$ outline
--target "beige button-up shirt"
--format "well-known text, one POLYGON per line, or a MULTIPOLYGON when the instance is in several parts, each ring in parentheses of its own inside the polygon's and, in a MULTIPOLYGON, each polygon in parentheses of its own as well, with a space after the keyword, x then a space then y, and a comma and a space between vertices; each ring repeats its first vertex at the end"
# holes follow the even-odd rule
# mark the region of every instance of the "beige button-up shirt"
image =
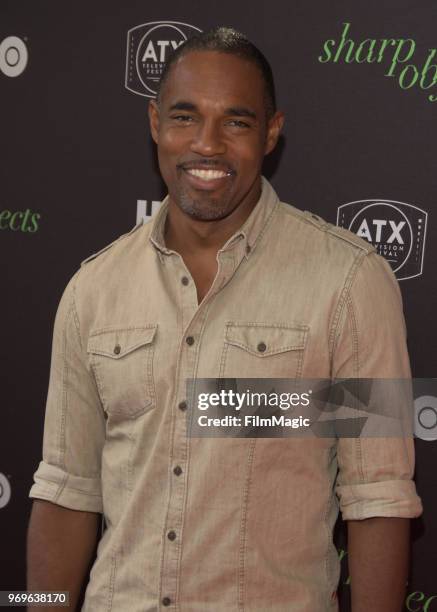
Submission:
POLYGON ((249 218, 217 254, 218 271, 211 288, 199 306, 194 281, 179 254, 164 247, 163 230, 168 206, 166 201, 151 222, 138 226, 86 261, 70 281, 60 302, 55 324, 43 454, 30 495, 73 509, 103 513, 107 527, 99 544, 83 607, 86 612, 149 612, 168 609, 184 612, 332 612, 338 609, 335 593, 339 577, 339 559, 331 535, 340 508, 344 519, 362 519, 375 516, 416 517, 422 512, 413 481, 414 457, 412 440, 357 438, 330 439, 192 438, 187 435, 186 379, 222 377, 285 378, 410 377, 400 291, 388 265, 365 240, 281 202, 264 178, 262 196, 249 218), (268 347, 262 352, 256 349, 261 341, 268 347))

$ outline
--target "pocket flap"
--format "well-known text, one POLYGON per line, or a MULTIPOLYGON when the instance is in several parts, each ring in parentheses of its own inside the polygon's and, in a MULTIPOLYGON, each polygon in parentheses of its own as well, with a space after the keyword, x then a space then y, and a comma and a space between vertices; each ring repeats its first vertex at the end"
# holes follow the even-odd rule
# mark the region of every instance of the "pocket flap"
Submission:
POLYGON ((292 350, 304 349, 308 326, 295 324, 276 324, 252 323, 248 324, 244 323, 228 323, 226 327, 225 338, 227 343, 242 348, 251 353, 260 357, 272 355, 292 350))
POLYGON ((150 326, 126 328, 108 328, 96 330, 90 334, 87 347, 87 352, 93 354, 102 355, 116 359, 121 358, 140 347, 152 343, 157 329, 157 325, 148 325, 150 326))

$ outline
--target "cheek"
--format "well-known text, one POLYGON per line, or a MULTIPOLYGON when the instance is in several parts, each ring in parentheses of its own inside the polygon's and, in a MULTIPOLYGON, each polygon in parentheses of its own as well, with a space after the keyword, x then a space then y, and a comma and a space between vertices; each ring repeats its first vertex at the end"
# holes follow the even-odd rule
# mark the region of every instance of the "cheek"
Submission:
POLYGON ((172 130, 170 129, 161 134, 159 140, 159 146, 166 154, 171 155, 175 155, 183 153, 189 145, 190 137, 187 130, 172 130))
POLYGON ((248 175, 258 174, 259 170, 262 165, 264 157, 264 149, 258 140, 245 147, 239 151, 239 163, 240 167, 244 168, 248 175))

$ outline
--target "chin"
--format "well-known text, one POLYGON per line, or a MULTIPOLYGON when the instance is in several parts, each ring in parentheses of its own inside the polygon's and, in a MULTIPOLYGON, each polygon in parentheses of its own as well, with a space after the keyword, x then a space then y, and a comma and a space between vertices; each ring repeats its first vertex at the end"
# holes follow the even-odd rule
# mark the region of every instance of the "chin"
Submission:
POLYGON ((222 219, 229 215, 230 212, 228 208, 219 202, 209 199, 207 202, 185 198, 181 198, 179 205, 182 211, 194 219, 202 221, 213 221, 222 219))

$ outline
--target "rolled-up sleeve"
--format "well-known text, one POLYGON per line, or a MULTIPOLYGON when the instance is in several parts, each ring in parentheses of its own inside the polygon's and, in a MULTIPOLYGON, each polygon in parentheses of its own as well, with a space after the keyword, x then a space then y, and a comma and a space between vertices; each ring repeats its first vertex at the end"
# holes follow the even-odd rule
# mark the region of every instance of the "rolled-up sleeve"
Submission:
POLYGON ((87 366, 86 352, 81 341, 80 326, 76 311, 74 290, 77 273, 67 285, 58 307, 54 327, 49 384, 44 425, 43 458, 34 476, 34 483, 29 493, 30 497, 46 500, 71 509, 94 512, 102 512, 101 475, 101 457, 105 434, 105 420, 93 377, 87 366))
MULTIPOLYGON (((357 264, 352 281, 342 295, 333 358, 333 368, 332 377, 338 379, 410 379, 411 375, 406 342, 406 333, 400 289, 388 263, 380 256, 373 252, 361 257, 357 264)), ((357 520, 375 517, 394 517, 413 518, 422 514, 422 505, 414 484, 414 441, 411 432, 402 436, 342 438, 338 439, 337 454, 339 470, 336 486, 336 490, 343 518, 357 520)))

